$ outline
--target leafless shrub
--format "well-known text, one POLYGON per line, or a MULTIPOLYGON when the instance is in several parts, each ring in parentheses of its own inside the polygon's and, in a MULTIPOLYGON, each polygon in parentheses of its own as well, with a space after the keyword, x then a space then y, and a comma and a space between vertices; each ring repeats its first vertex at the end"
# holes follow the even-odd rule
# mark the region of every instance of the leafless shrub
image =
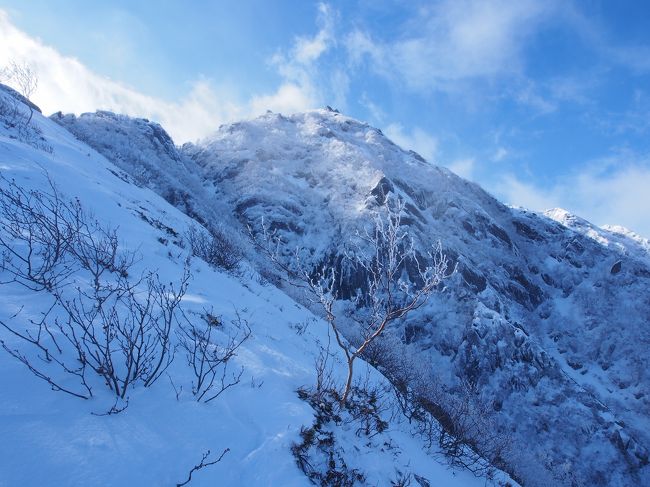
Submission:
POLYGON ((320 402, 323 398, 333 390, 335 390, 335 383, 332 374, 332 368, 330 362, 331 355, 329 348, 325 349, 321 347, 319 350, 319 355, 314 361, 315 374, 316 380, 312 391, 312 395, 315 401, 320 402))
POLYGON ((409 487, 414 476, 410 473, 402 472, 397 472, 396 480, 391 480, 391 487, 409 487))
MULTIPOLYGON (((15 127, 22 124, 18 122, 25 122, 21 120, 20 103, 19 97, 11 96, 2 96, 0 99, 0 122, 1 120, 6 127, 15 127)), ((0 82, 5 82, 4 78, 0 77, 0 82)))
POLYGON ((313 426, 306 428, 302 428, 300 433, 301 441, 292 445, 291 450, 298 467, 314 485, 318 485, 322 487, 351 487, 364 483, 365 477, 363 473, 357 469, 349 467, 343 457, 343 452, 337 444, 334 433, 324 428, 324 424, 317 419, 313 426))
POLYGON ((363 472, 347 465, 345 458, 345 449, 340 447, 340 441, 337 437, 338 426, 344 424, 354 429, 358 437, 365 437, 369 441, 375 436, 384 432, 389 425, 383 418, 387 406, 384 400, 384 391, 380 388, 371 388, 366 384, 355 383, 346 402, 342 404, 339 393, 336 388, 320 391, 314 389, 302 388, 298 390, 299 397, 309 403, 315 411, 315 422, 309 427, 303 427, 300 434, 301 440, 293 444, 291 449, 298 466, 314 484, 324 486, 349 486, 358 485, 366 479, 363 472))
POLYGON ((226 390, 239 383, 244 371, 243 367, 234 372, 229 369, 230 362, 240 347, 251 335, 251 331, 246 321, 236 311, 236 318, 230 322, 230 326, 223 323, 221 319, 210 312, 205 311, 201 316, 201 323, 197 324, 186 318, 178 328, 178 335, 180 347, 185 351, 187 362, 193 372, 194 378, 192 385, 192 391, 197 401, 209 402, 215 399, 226 390), (221 335, 225 336, 225 340, 216 340, 221 335))
POLYGON ((47 191, 28 190, 20 186, 13 180, 9 180, 0 173, 0 270, 6 271, 12 282, 16 282, 34 291, 52 290, 61 286, 79 267, 79 263, 73 259, 71 250, 76 241, 79 224, 84 218, 78 201, 65 201, 49 177, 47 191))
POLYGON ((512 441, 510 435, 500 429, 495 420, 494 410, 480 400, 478 392, 471 384, 463 383, 453 390, 446 390, 432 374, 409 358, 410 355, 401 343, 384 340, 372 344, 364 358, 377 366, 390 382, 393 389, 397 414, 403 415, 416 429, 432 451, 440 451, 452 465, 466 468, 476 474, 482 476, 491 474, 495 466, 504 467, 504 459, 510 450, 512 441))
POLYGON ((479 476, 492 476, 495 467, 505 467, 504 459, 510 450, 512 441, 510 435, 499 428, 494 419, 494 412, 478 398, 477 392, 465 384, 453 391, 446 391, 434 382, 416 382, 408 383, 404 381, 393 384, 399 408, 407 419, 414 425, 428 447, 441 453, 451 465, 464 468, 479 476))
POLYGON ((74 358, 70 360, 63 355, 63 350, 59 345, 52 331, 47 322, 50 314, 57 302, 54 302, 38 321, 32 320, 21 329, 17 323, 17 315, 12 316, 8 322, 0 320, 0 326, 16 337, 33 347, 37 354, 37 360, 35 360, 19 349, 11 347, 4 339, 0 339, 0 344, 9 354, 22 363, 38 378, 47 382, 53 391, 60 391, 86 400, 92 396, 92 390, 87 381, 85 364, 75 362, 74 358), (60 380, 53 378, 50 372, 53 368, 56 373, 62 371, 66 374, 64 379, 60 380), (69 377, 77 379, 77 383, 73 386, 67 384, 69 377))
POLYGON ((386 390, 380 386, 369 387, 365 383, 362 387, 352 387, 349 398, 345 406, 346 410, 350 417, 349 422, 357 425, 356 434, 359 436, 363 435, 370 438, 385 431, 388 427, 388 423, 383 419, 385 414, 388 410, 389 406, 386 400, 386 390))
POLYGON ((173 380, 172 376, 168 373, 167 374, 168 378, 172 387, 174 391, 176 400, 179 401, 183 390, 183 386, 181 385, 177 387, 173 380))
POLYGON ((448 396, 442 401, 442 408, 448 421, 441 430, 438 439, 438 444, 447 458, 451 460, 452 465, 464 467, 477 475, 486 476, 492 475, 495 466, 503 468, 505 464, 504 459, 511 448, 512 440, 510 435, 500 429, 494 418, 494 413, 491 408, 480 400, 475 389, 465 384, 448 396))
POLYGON ((237 269, 243 257, 241 251, 238 247, 223 231, 219 230, 208 231, 195 225, 190 227, 185 236, 193 255, 203 260, 210 265, 229 271, 233 271, 237 269))
POLYGON ((365 477, 362 472, 347 465, 344 458, 344 452, 337 443, 336 430, 331 427, 331 423, 340 424, 342 418, 337 414, 340 407, 339 397, 335 390, 327 391, 330 393, 319 398, 302 389, 297 392, 301 398, 308 401, 315 410, 316 416, 312 426, 301 428, 300 441, 293 444, 291 450, 298 467, 313 484, 321 486, 353 486, 364 481, 365 477))
POLYGON ((173 359, 173 351, 170 341, 172 325, 175 319, 175 312, 187 288, 190 273, 186 272, 178 288, 163 284, 155 274, 148 274, 135 283, 129 282, 126 278, 119 276, 108 285, 104 280, 89 289, 76 288, 76 297, 69 299, 59 296, 59 303, 65 312, 62 320, 56 319, 54 325, 80 363, 102 377, 110 389, 123 399, 132 384, 141 383, 146 387, 152 385, 168 367, 173 359))
POLYGON ((172 327, 180 302, 186 291, 190 275, 187 268, 178 285, 162 284, 155 273, 146 273, 135 279, 129 276, 136 257, 133 252, 120 252, 116 230, 102 225, 83 209, 77 200, 65 200, 49 179, 49 192, 28 191, 3 177, 0 181, 0 246, 2 252, 2 272, 8 276, 1 284, 18 283, 35 292, 44 292, 52 304, 39 320, 30 319, 23 324, 17 314, 8 322, 0 321, 1 326, 24 343, 29 344, 37 354, 35 359, 2 341, 3 348, 54 389, 85 399, 93 396, 88 373, 98 374, 117 396, 124 399, 131 384, 140 383, 147 387, 153 384, 170 365, 174 354, 170 340, 172 327), (52 369, 77 378, 77 387, 72 387, 53 378, 52 369), (75 281, 70 277, 77 272, 75 281))
POLYGON ((115 401, 111 407, 105 412, 101 413, 91 412, 92 415, 99 416, 107 416, 119 414, 127 409, 129 404, 128 397, 125 401, 116 396, 115 401), (120 405, 117 404, 121 401, 122 404, 120 405))

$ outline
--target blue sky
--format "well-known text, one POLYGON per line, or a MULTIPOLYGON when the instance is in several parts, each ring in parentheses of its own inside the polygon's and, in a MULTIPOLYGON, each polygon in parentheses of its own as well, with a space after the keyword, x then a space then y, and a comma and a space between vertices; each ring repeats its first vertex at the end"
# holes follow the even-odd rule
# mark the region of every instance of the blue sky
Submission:
POLYGON ((650 1, 497 0, 399 1, 388 0, 308 1, 128 1, 94 2, 72 0, 0 1, 0 65, 16 58, 32 63, 40 74, 39 88, 33 99, 48 112, 58 110, 80 112, 103 108, 151 118, 163 123, 178 143, 206 136, 221 123, 257 115, 268 109, 287 113, 328 105, 379 127, 399 144, 480 184, 505 202, 538 210, 560 206, 600 224, 622 224, 650 238, 650 1))

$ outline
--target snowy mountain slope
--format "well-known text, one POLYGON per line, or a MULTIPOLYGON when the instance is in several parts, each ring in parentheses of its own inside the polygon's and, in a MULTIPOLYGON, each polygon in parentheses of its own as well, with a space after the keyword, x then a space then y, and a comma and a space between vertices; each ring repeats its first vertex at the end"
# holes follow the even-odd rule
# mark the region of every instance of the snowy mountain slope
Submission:
POLYGON ((205 170, 205 176, 229 199, 236 215, 253 224, 263 215, 291 244, 314 249, 314 256, 340 253, 340 246, 355 228, 362 226, 385 191, 398 193, 406 200, 412 233, 423 247, 439 238, 459 266, 455 282, 447 285, 449 292, 434 299, 430 307, 404 324, 401 337, 439 370, 452 370, 459 376, 479 384, 482 395, 503 412, 499 415, 524 445, 533 438, 539 447, 533 459, 547 462, 557 476, 569 461, 577 479, 587 484, 638 483, 627 464, 640 468, 647 463, 649 361, 647 326, 650 312, 648 263, 614 245, 606 246, 533 213, 506 208, 478 187, 399 149, 374 128, 325 109, 291 117, 269 114, 256 120, 224 127, 197 148, 184 148, 205 170), (627 433, 640 441, 619 448, 617 419, 626 425, 627 433))
MULTIPOLYGON (((326 325, 275 288, 259 284, 254 271, 245 269, 239 278, 219 272, 195 258, 191 262, 192 280, 182 305, 189 316, 209 307, 226 323, 240 315, 249 322, 253 335, 236 354, 235 365, 245 367, 241 383, 208 404, 197 403, 191 395, 191 375, 180 353, 168 371, 174 386, 164 377, 150 388, 136 387, 130 391, 128 408, 117 415, 97 416, 110 408, 114 399, 98 379, 93 382, 94 397, 86 401, 53 391, 5 352, 0 353, 0 431, 0 485, 105 485, 173 485, 184 480, 208 448, 214 453, 230 448, 220 463, 196 472, 190 485, 310 485, 291 455, 291 445, 300 440, 300 431, 314 422, 314 410, 297 396, 296 388, 314 383, 314 362, 327 338, 326 325)), ((24 143, 12 127, 0 123, 0 170, 3 177, 13 179, 22 188, 44 191, 48 188, 46 173, 66 197, 75 198, 103 224, 118 227, 121 251, 133 250, 141 256, 132 271, 155 270, 163 281, 177 282, 182 275, 187 251, 180 246, 183 231, 195 222, 157 195, 132 183, 110 162, 54 122, 34 114, 35 127, 49 151, 24 143)), ((454 471, 427 456, 422 441, 412 436, 408 422, 391 421, 387 430, 370 439, 354 433, 354 421, 331 426, 341 438, 342 454, 349 466, 364 473, 367 485, 387 485, 401 473, 417 475, 433 484, 483 486, 485 481, 462 471, 454 471)), ((0 296, 0 320, 29 328, 29 318, 38 316, 48 304, 48 293, 35 293, 12 283, 2 285, 0 296)), ((26 347, 24 342, 2 328, 0 336, 10 348, 26 347)), ((385 379, 368 367, 369 382, 385 388, 385 379)))
MULTIPOLYGON (((270 113, 257 119, 221 127, 212 137, 196 145, 185 145, 176 157, 193 160, 205 187, 195 206, 205 208, 225 203, 242 225, 259 226, 262 217, 285 240, 287 253, 300 246, 315 266, 327 261, 338 267, 343 247, 355 230, 364 227, 387 194, 399 194, 407 203, 404 221, 422 250, 439 238, 459 271, 448 281, 446 293, 435 295, 430 304, 390 331, 452 394, 462 381, 475 385, 483 401, 492 406, 502 427, 512 432, 516 453, 505 461, 526 485, 638 485, 649 481, 648 464, 650 393, 650 338, 648 334, 650 270, 642 241, 586 224, 575 225, 553 213, 550 217, 504 206, 477 186, 398 148, 374 128, 334 112, 321 110, 288 117, 270 113)), ((87 116, 87 142, 95 147, 111 146, 112 137, 92 128, 94 116, 87 116)), ((355 275, 348 275, 339 292, 345 298, 354 290, 355 275)), ((74 133, 76 125, 59 120, 74 133)))
POLYGON ((650 241, 640 236, 634 232, 624 227, 615 225, 607 225, 602 227, 598 227, 585 220, 562 209, 556 208, 545 212, 546 216, 561 223, 567 227, 595 240, 600 244, 606 247, 614 247, 618 249, 625 255, 630 255, 638 259, 644 259, 650 263, 650 241))
POLYGON ((88 113, 78 117, 71 115, 64 115, 60 112, 53 114, 50 118, 59 124, 65 126, 81 140, 90 142, 96 151, 108 158, 139 186, 148 188, 161 195, 164 199, 204 225, 210 222, 214 224, 228 213, 217 206, 216 202, 209 206, 197 206, 196 201, 204 201, 207 197, 199 169, 194 162, 180 153, 169 136, 160 125, 145 119, 138 119, 103 111, 92 114, 88 113), (101 140, 101 144, 96 143, 101 140))

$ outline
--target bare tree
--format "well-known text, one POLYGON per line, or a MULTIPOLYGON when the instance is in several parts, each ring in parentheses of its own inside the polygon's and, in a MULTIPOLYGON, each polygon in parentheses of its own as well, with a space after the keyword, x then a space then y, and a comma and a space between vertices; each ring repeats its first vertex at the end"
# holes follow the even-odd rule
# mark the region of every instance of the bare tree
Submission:
POLYGON ((341 403, 345 404, 351 389, 354 372, 354 363, 374 341, 378 339, 391 323, 404 318, 410 312, 421 307, 447 276, 448 261, 439 242, 427 251, 423 257, 417 254, 413 240, 402 224, 401 217, 406 205, 399 199, 388 199, 375 215, 372 227, 359 232, 344 257, 354 270, 365 276, 363 285, 357 292, 355 300, 360 310, 356 317, 360 338, 355 345, 343 337, 334 308, 337 298, 337 291, 341 278, 333 267, 327 265, 315 272, 308 271, 298 262, 298 270, 282 261, 279 253, 283 243, 263 226, 264 242, 260 243, 249 230, 255 244, 265 252, 284 273, 289 281, 308 289, 322 308, 333 333, 337 344, 344 354, 347 367, 347 378, 341 394, 341 403), (402 278, 409 268, 414 273, 413 282, 408 278, 402 278))
MULTIPOLYGON (((5 70, 5 75, 16 87, 20 93, 22 95, 29 101, 38 86, 38 76, 34 68, 27 63, 20 63, 15 61, 11 61, 5 70)), ((33 116, 33 107, 31 104, 27 104, 30 111, 30 114, 26 124, 29 125, 33 116)))
POLYGON ((220 229, 205 230, 197 225, 192 225, 185 234, 185 238, 189 244, 190 249, 193 255, 203 260, 207 263, 212 266, 218 267, 231 272, 236 270, 242 259, 242 255, 241 251, 233 241, 220 229))
MULTIPOLYGON (((80 267, 71 257, 71 250, 75 242, 78 223, 83 219, 80 206, 77 201, 66 201, 48 176, 46 191, 27 190, 0 174, 0 270, 7 270, 12 282, 16 282, 34 291, 55 289, 80 267)), ((0 285, 7 282, 0 280, 0 285)))
POLYGON ((194 380, 192 384, 192 391, 197 401, 209 402, 215 399, 226 390, 239 383, 244 371, 243 367, 234 372, 229 370, 229 364, 239 348, 251 335, 251 331, 246 321, 236 312, 236 319, 232 320, 229 326, 211 312, 204 311, 201 317, 202 323, 197 324, 187 319, 178 327, 179 346, 186 352, 187 362, 194 374, 194 380), (219 334, 224 334, 226 338, 221 345, 216 339, 219 334))
POLYGON ((149 387, 163 374, 173 359, 174 351, 171 342, 171 330, 190 278, 187 266, 179 285, 163 284, 155 273, 146 272, 137 277, 130 276, 137 256, 132 252, 120 251, 116 229, 102 225, 80 206, 79 200, 65 200, 48 177, 48 191, 27 190, 0 175, 0 270, 4 276, 0 284, 17 283, 37 293, 44 293, 52 303, 38 321, 28 317, 24 322, 18 312, 9 320, 0 322, 0 326, 25 343, 30 345, 37 355, 30 359, 26 353, 1 340, 3 348, 56 390, 85 398, 92 396, 87 374, 91 371, 98 375, 117 396, 124 399, 130 386, 137 382, 149 387), (64 386, 49 373, 52 367, 78 379, 79 388, 64 386))

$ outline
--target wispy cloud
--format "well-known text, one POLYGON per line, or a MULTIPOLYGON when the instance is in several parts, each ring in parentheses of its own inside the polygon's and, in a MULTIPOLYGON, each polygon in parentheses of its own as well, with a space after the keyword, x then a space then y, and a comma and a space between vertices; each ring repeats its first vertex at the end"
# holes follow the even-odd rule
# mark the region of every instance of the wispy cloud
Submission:
POLYGON ((475 170, 475 162, 476 162, 474 158, 464 158, 453 161, 445 166, 449 167, 448 168, 456 174, 466 179, 473 179, 475 170))
POLYGON ((630 46, 623 46, 611 47, 607 49, 613 60, 629 68, 638 73, 646 73, 650 72, 650 46, 646 45, 632 45, 630 46))
POLYGON ((284 113, 293 113, 303 111, 312 108, 316 105, 313 89, 309 86, 302 85, 291 82, 284 82, 274 93, 266 95, 257 95, 252 98, 250 104, 252 114, 260 114, 267 110, 284 113))
POLYGON ((386 114, 382 108, 370 98, 366 92, 363 92, 359 100, 359 103, 365 110, 374 123, 378 124, 382 124, 386 118, 386 114))
POLYGON ((491 160, 495 162, 500 162, 507 158, 510 154, 510 152, 506 147, 500 146, 499 145, 491 157, 491 160))
POLYGON ((515 87, 513 96, 514 100, 521 105, 524 105, 533 110, 536 115, 543 115, 551 113, 557 110, 557 102, 550 97, 543 96, 538 86, 528 79, 524 86, 519 87, 515 87))
POLYGON ((650 72, 650 44, 634 41, 622 43, 603 27, 602 23, 595 20, 586 15, 579 7, 580 2, 566 2, 561 11, 562 20, 571 26, 572 31, 579 36, 584 44, 600 55, 607 65, 619 65, 639 74, 650 72))
POLYGON ((238 98, 236 93, 225 87, 218 87, 207 80, 196 80, 188 92, 177 101, 168 101, 143 94, 126 85, 98 75, 74 58, 64 56, 54 49, 20 31, 10 21, 7 14, 0 10, 0 37, 3 41, 0 45, 0 65, 4 65, 13 60, 30 63, 39 75, 39 85, 33 97, 34 101, 48 114, 59 110, 76 113, 105 109, 136 116, 151 118, 163 124, 178 142, 199 138, 211 132, 222 122, 242 117, 246 112, 245 108, 233 101, 238 98))
POLYGON ((406 131, 400 124, 392 123, 387 126, 384 131, 387 136, 398 145, 407 150, 413 150, 422 156, 431 163, 435 163, 438 155, 438 139, 417 126, 410 131, 406 131))
POLYGON ((560 207, 600 225, 622 225, 646 237, 650 237, 650 219, 647 212, 650 207, 650 194, 647 190, 650 186, 650 157, 639 157, 628 154, 619 154, 595 162, 583 169, 570 174, 549 187, 542 187, 530 181, 524 181, 511 174, 507 174, 499 178, 490 188, 507 202, 540 211, 554 207, 560 207))
POLYGON ((271 66, 275 68, 284 80, 281 85, 274 94, 253 97, 252 107, 256 110, 264 106, 274 111, 293 112, 317 107, 325 104, 325 96, 326 86, 330 87, 330 94, 335 93, 340 104, 345 104, 345 97, 349 81, 347 76, 342 70, 334 70, 328 75, 324 75, 320 62, 323 56, 336 45, 335 30, 337 13, 328 5, 321 2, 318 6, 318 13, 317 22, 320 30, 312 37, 297 37, 291 49, 287 52, 277 52, 269 61, 271 66), (322 83, 324 77, 330 83, 322 83))
POLYGON ((479 78, 492 78, 519 73, 522 63, 522 51, 526 41, 554 8, 554 2, 539 2, 531 0, 523 0, 515 3, 502 0, 477 1, 473 0, 441 1, 430 8, 422 9, 408 25, 409 33, 397 40, 375 40, 366 32, 358 31, 351 34, 346 41, 353 60, 358 63, 365 57, 369 58, 378 71, 386 75, 396 75, 409 87, 416 90, 453 90, 457 81, 479 78))
MULTIPOLYGON (((306 110, 321 105, 324 100, 317 62, 333 43, 334 14, 328 6, 320 4, 318 20, 320 28, 314 37, 298 37, 288 55, 277 54, 271 62, 282 78, 280 85, 269 93, 261 93, 245 96, 235 87, 217 84, 210 79, 200 78, 191 83, 189 90, 174 101, 148 96, 125 84, 99 75, 74 58, 63 55, 53 48, 19 30, 11 22, 7 13, 0 9, 0 66, 6 65, 12 60, 29 63, 39 75, 40 83, 32 99, 47 113, 58 111, 80 113, 103 109, 134 116, 150 118, 162 124, 177 143, 204 137, 214 131, 220 124, 260 114, 267 110, 290 113, 306 110)), ((344 72, 334 71, 326 84, 342 96, 346 94, 347 78, 344 72)), ((345 98, 338 97, 342 104, 345 98)))
POLYGON ((317 60, 326 51, 334 44, 335 15, 330 6, 321 2, 318 6, 318 21, 320 25, 320 29, 316 35, 312 37, 298 37, 293 48, 293 56, 296 62, 306 65, 310 64, 317 60))
POLYGON ((650 132, 650 94, 643 90, 637 88, 632 95, 632 99, 626 109, 618 111, 607 110, 596 114, 589 114, 589 118, 592 124, 599 129, 602 133, 618 135, 627 134, 635 134, 640 136, 644 136, 650 132))

